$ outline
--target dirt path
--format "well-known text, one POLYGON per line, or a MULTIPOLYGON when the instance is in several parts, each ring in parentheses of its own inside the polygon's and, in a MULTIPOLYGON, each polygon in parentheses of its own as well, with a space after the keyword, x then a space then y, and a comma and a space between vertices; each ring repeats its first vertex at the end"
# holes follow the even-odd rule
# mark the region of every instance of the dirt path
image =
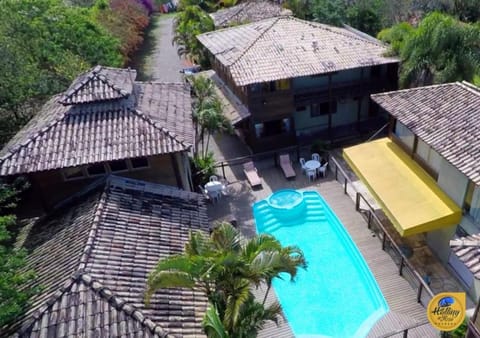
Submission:
POLYGON ((144 81, 181 82, 183 81, 179 71, 183 66, 183 61, 177 56, 176 47, 172 45, 173 31, 172 27, 173 25, 174 14, 159 14, 152 17, 150 27, 145 33, 145 39, 134 60, 130 63, 130 67, 136 69, 138 73, 137 80, 144 81))

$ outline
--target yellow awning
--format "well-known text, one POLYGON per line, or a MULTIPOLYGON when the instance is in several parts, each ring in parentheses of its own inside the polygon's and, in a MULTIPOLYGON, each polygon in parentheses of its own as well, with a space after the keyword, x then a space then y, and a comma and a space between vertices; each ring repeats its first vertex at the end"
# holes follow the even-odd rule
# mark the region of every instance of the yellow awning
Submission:
POLYGON ((462 216, 461 210, 438 186, 434 179, 430 176, 396 144, 388 138, 384 138, 374 141, 365 143, 344 149, 343 156, 357 175, 363 182, 382 207, 385 213, 402 236, 406 236, 434 230, 459 223, 462 216))

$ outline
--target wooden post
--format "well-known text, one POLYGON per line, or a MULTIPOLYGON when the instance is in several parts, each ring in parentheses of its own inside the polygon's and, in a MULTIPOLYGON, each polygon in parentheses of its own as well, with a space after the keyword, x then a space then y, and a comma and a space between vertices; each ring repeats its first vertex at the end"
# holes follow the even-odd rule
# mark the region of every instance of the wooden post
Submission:
POLYGON ((373 211, 369 210, 368 217, 368 224, 367 222, 368 226, 368 229, 371 229, 371 222, 372 216, 372 212, 373 211))
POLYGON ((348 182, 346 177, 345 176, 344 183, 344 193, 347 194, 347 182, 348 182))
POLYGON ((401 259, 401 260, 399 268, 399 275, 402 276, 403 269, 404 263, 404 257, 402 254, 401 259))
POLYGON ((386 251, 385 250, 386 242, 386 236, 385 231, 383 231, 382 246, 382 250, 386 251))
POLYGON ((423 284, 420 282, 419 288, 417 294, 417 303, 421 303, 421 297, 423 288, 423 284))
POLYGON ((356 194, 356 200, 355 207, 356 211, 359 211, 360 201, 360 195, 358 191, 356 194))
POLYGON ((404 330, 403 334, 403 338, 408 338, 408 329, 404 330))
POLYGON ((222 172, 223 178, 225 178, 226 180, 225 168, 223 160, 222 163, 222 172))

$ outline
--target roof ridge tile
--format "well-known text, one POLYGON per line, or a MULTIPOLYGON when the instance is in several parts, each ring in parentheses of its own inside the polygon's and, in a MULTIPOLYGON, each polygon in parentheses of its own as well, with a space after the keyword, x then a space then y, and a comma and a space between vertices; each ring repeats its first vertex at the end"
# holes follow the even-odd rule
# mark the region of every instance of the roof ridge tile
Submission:
MULTIPOLYGON (((284 18, 284 17, 279 16, 277 17, 271 18, 263 20, 261 21, 272 20, 272 23, 265 28, 262 33, 258 34, 260 35, 254 39, 237 58, 236 60, 231 63, 227 66, 229 68, 233 66, 248 52, 261 37, 265 35, 265 33, 271 29, 280 19, 284 18)), ((285 18, 289 18, 290 16, 285 17, 285 18)))
POLYGON ((189 144, 182 140, 178 139, 176 134, 174 133, 169 131, 166 127, 159 125, 159 122, 155 121, 146 115, 140 110, 137 108, 130 110, 138 116, 143 119, 157 129, 164 133, 170 138, 176 142, 177 142, 187 149, 193 146, 189 144))
POLYGON ((104 209, 107 197, 107 193, 106 188, 102 193, 100 198, 97 203, 95 212, 94 213, 93 221, 90 230, 83 252, 80 258, 78 267, 78 271, 83 272, 86 268, 86 266, 89 260, 96 238, 98 227, 101 217, 102 213, 104 209))
POLYGON ((128 302, 120 296, 116 296, 113 291, 106 287, 100 282, 94 279, 87 273, 83 273, 78 276, 78 280, 82 282, 89 287, 96 293, 119 311, 123 312, 128 316, 136 320, 143 326, 149 329, 152 333, 157 334, 163 337, 173 337, 167 333, 164 328, 145 317, 143 313, 139 310, 132 304, 128 302), (109 294, 108 298, 104 297, 109 294))

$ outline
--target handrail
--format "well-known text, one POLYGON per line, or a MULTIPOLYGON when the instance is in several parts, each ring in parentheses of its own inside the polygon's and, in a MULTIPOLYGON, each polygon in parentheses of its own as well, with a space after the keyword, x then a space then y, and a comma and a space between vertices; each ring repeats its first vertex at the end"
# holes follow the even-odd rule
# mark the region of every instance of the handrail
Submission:
POLYGON ((426 325, 430 325, 429 321, 425 321, 423 322, 411 324, 401 329, 398 329, 391 332, 377 337, 378 338, 387 338, 400 333, 404 333, 404 337, 407 337, 408 331, 409 330, 413 329, 426 325))
POLYGON ((390 123, 391 122, 388 122, 378 130, 371 136, 365 141, 368 142, 370 141, 386 128, 390 123))
MULTIPOLYGON (((421 303, 421 295, 424 288, 430 297, 434 298, 434 293, 418 272, 408 260, 394 240, 386 230, 382 222, 375 213, 373 208, 363 195, 363 194, 356 189, 351 180, 346 173, 339 164, 337 160, 331 155, 329 161, 335 164, 335 177, 338 181, 338 171, 340 171, 343 176, 345 180, 344 192, 347 193, 347 182, 349 182, 356 194, 356 209, 359 210, 359 204, 360 198, 367 204, 369 213, 369 221, 371 216, 377 223, 377 225, 383 233, 382 244, 382 249, 385 249, 386 239, 387 237, 390 244, 395 249, 396 253, 400 255, 401 261, 400 263, 399 274, 402 275, 402 270, 404 265, 408 267, 415 278, 419 283, 419 287, 417 295, 417 302, 421 303)), ((370 227, 370 221, 368 225, 370 227)))

